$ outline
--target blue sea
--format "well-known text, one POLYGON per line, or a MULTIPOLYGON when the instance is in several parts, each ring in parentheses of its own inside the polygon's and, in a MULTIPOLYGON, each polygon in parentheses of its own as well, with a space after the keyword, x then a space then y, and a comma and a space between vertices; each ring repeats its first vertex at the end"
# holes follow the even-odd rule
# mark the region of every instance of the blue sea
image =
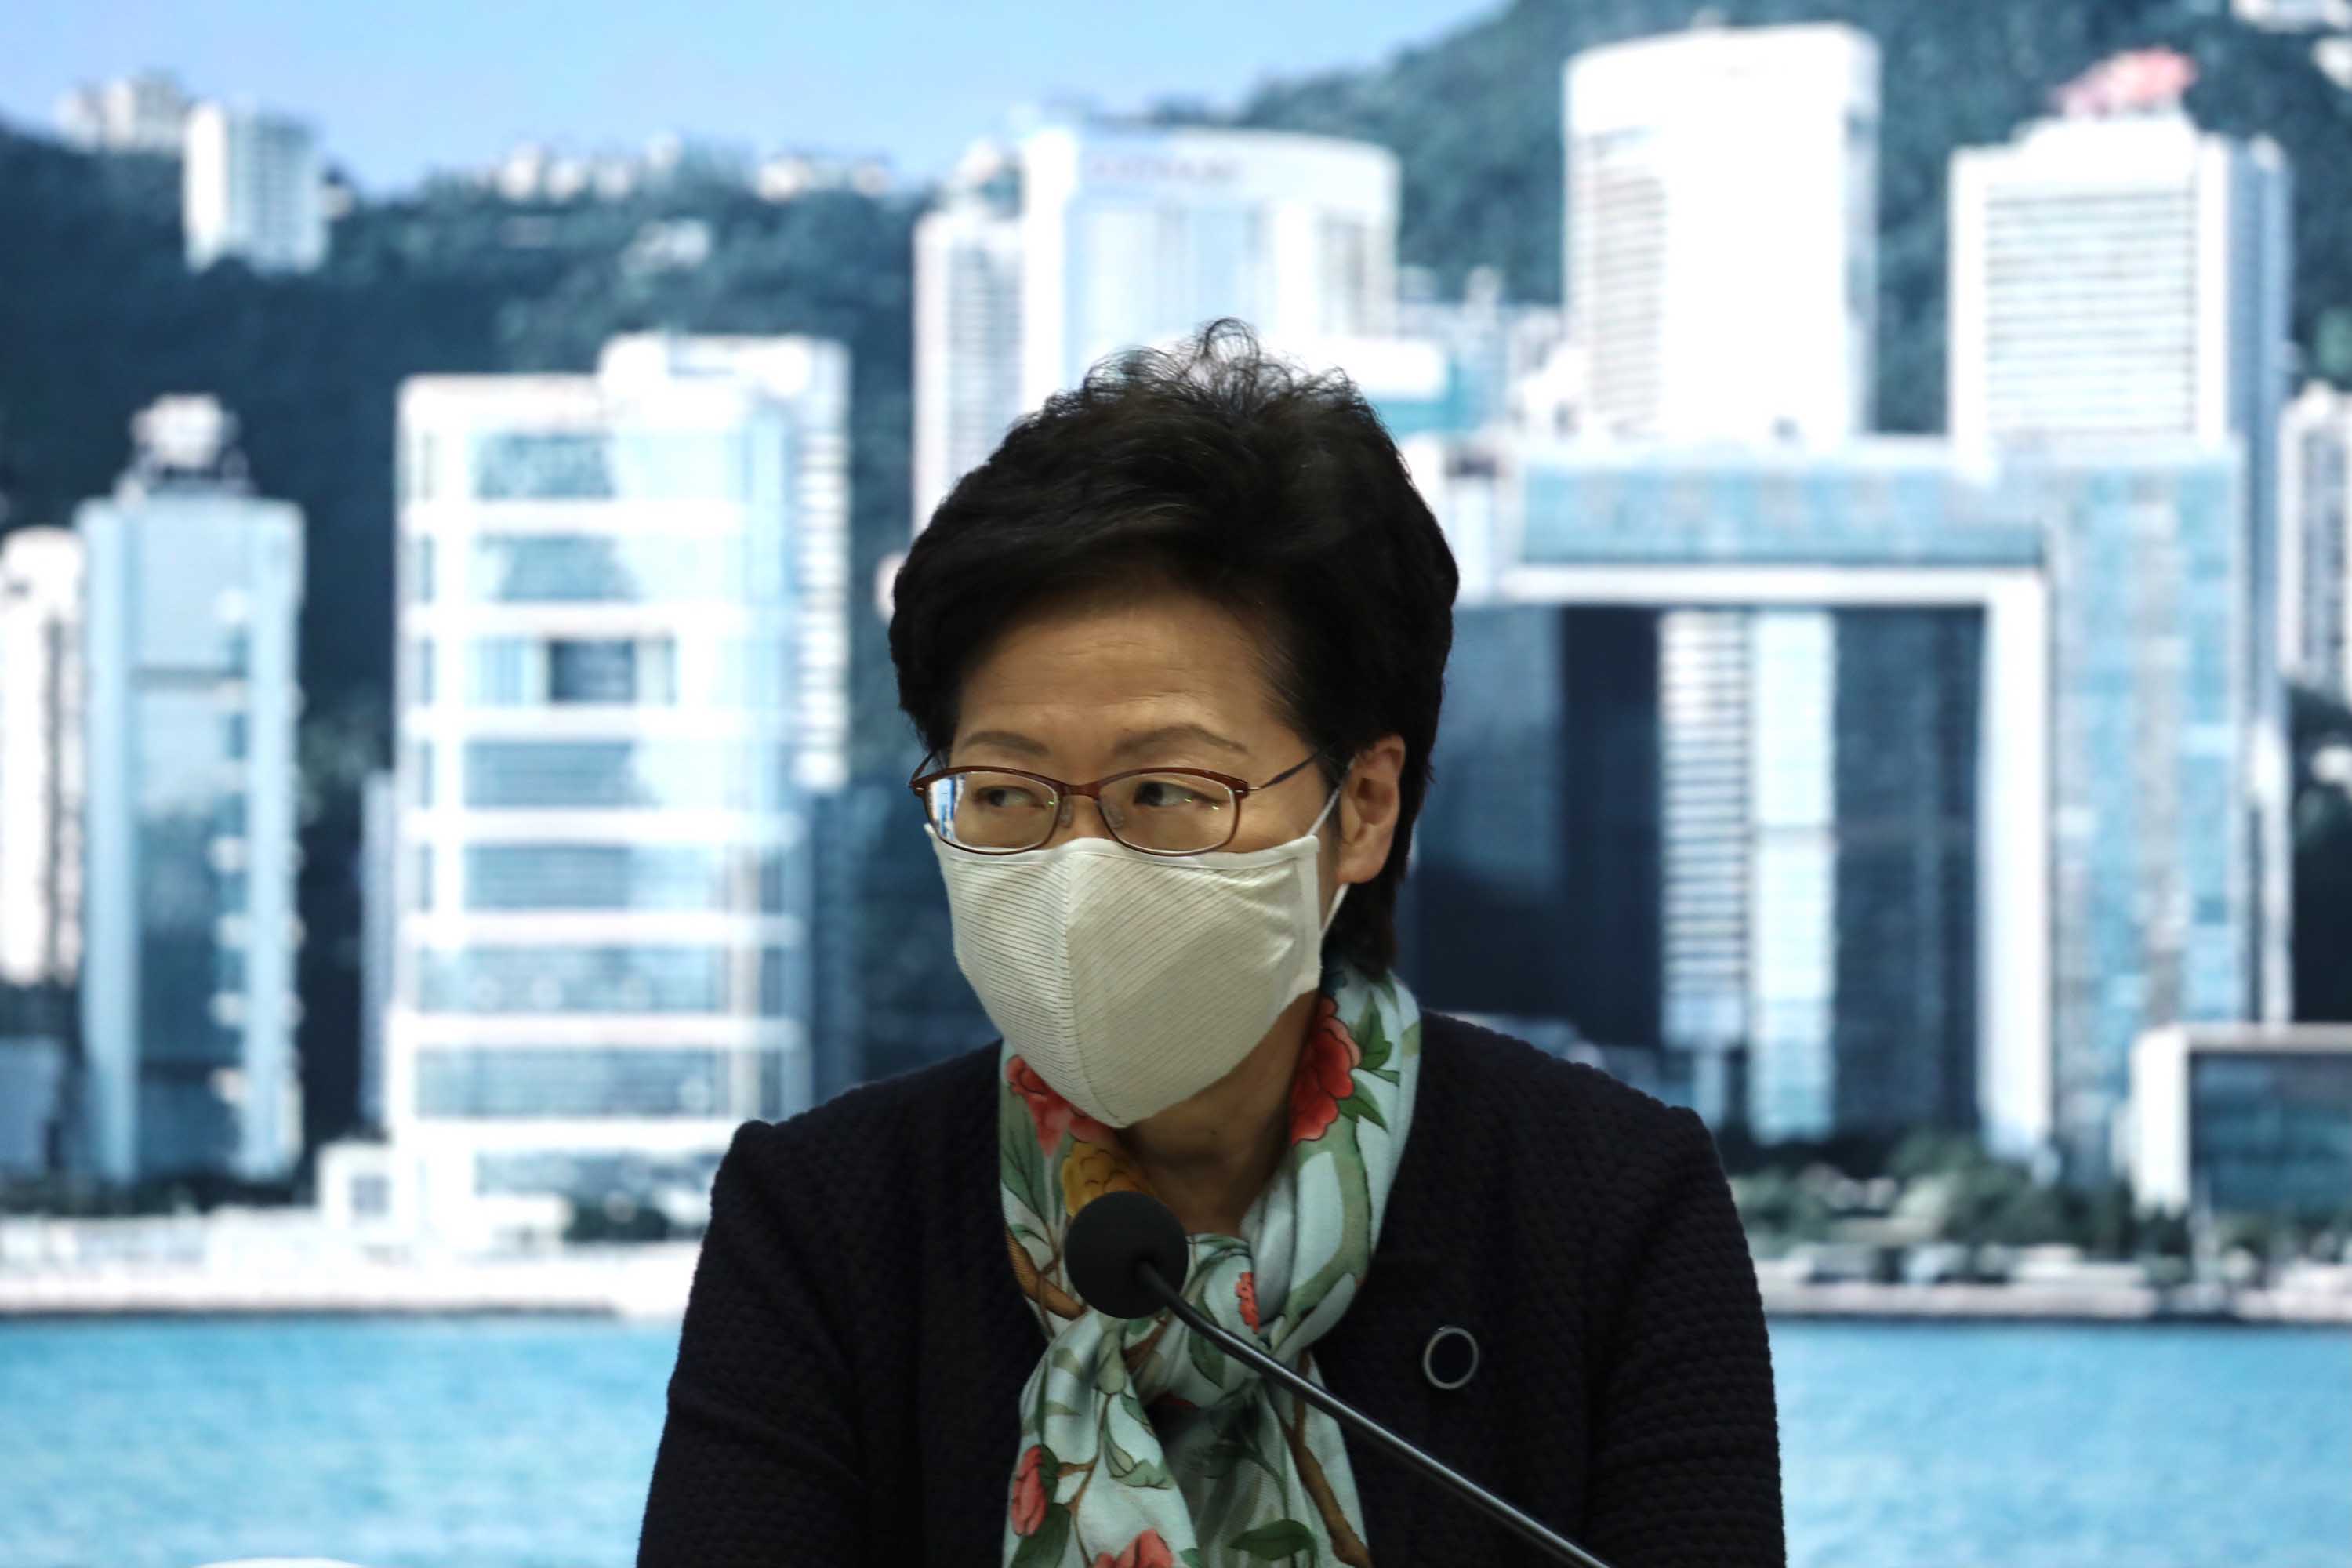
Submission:
MULTIPOLYGON (((563 1318, 372 1319, 24 1321, 0 1326, 0 1564, 7 1568, 174 1568, 254 1555, 324 1555, 379 1568, 616 1568, 632 1563, 677 1328, 563 1318)), ((1772 1326, 1792 1565, 1821 1568, 2352 1568, 2352 1334, 2340 1330, 2160 1326, 1777 1322, 1772 1326)))

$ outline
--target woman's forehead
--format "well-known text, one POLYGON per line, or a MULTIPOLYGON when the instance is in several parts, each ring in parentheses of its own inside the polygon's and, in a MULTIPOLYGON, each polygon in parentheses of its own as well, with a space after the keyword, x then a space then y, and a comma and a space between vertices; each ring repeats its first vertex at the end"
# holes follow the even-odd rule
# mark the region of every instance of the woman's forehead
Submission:
POLYGON ((1067 599, 1020 617, 1005 627, 965 670, 962 695, 966 706, 1010 698, 1045 696, 1096 703, 1159 698, 1229 702, 1238 697, 1264 697, 1265 651, 1255 628, 1233 613, 1193 595, 1170 593, 1067 599))
POLYGON ((1277 722, 1263 651, 1245 625, 1202 601, 1129 601, 1121 605, 1061 606, 1052 615, 1024 617, 967 670, 959 704, 958 744, 978 744, 983 738, 1008 750, 1025 750, 1020 740, 1055 748, 1079 743, 1108 750, 1152 740, 1243 757, 1271 742, 1277 722))

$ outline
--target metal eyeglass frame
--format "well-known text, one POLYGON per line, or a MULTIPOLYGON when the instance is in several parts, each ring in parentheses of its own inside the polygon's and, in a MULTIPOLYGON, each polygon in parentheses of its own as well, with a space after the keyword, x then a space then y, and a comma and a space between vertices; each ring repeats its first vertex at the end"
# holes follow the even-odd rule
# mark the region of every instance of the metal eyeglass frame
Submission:
POLYGON ((1215 852, 1232 842, 1237 835, 1243 803, 1248 795, 1276 786, 1321 758, 1318 751, 1260 784, 1210 770, 1181 767, 1146 767, 1124 770, 1081 785, 1024 769, 983 764, 970 764, 919 773, 908 783, 922 809, 926 823, 941 841, 968 853, 993 856, 1028 853, 1045 845, 1061 825, 1063 805, 1075 798, 1092 798, 1107 832, 1123 847, 1142 854, 1171 858, 1215 852), (1147 848, 1125 839, 1102 810, 1101 789, 1125 779, 1146 774, 1159 776, 1196 777, 1215 782, 1231 792, 1235 805, 1225 839, 1200 849, 1171 850, 1147 848), (931 814, 928 795, 929 787, 943 779, 977 773, 1014 776, 1043 784, 1054 789, 1056 802, 1050 828, 1036 843, 1012 849, 978 848, 941 834, 931 814))

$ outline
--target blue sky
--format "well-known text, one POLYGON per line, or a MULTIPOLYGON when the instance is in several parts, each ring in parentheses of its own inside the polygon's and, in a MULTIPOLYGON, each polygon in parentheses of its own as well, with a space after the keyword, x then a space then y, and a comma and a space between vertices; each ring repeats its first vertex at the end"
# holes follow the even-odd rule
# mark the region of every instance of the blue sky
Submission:
POLYGON ((328 153, 373 192, 407 184, 429 168, 479 164, 526 138, 577 147, 634 146, 664 131, 754 144, 885 153, 910 174, 942 172, 971 138, 995 129, 1012 105, 1066 92, 1086 93, 1113 111, 1178 94, 1230 105, 1261 79, 1381 62, 1402 46, 1430 41, 1496 9, 1495 0, 1192 0, 1185 5, 1047 0, 1011 6, 936 0, 722 0, 628 5, 593 0, 405 0, 396 5, 215 0, 202 5, 132 0, 16 0, 0 49, 0 117, 47 130, 58 94, 74 85, 152 67, 174 70, 192 91, 279 107, 313 121, 328 153))

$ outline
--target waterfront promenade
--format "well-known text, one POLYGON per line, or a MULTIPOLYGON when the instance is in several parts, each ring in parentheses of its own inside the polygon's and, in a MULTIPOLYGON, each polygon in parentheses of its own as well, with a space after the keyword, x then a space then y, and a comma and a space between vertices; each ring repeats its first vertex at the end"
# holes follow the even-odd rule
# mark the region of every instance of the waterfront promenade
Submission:
MULTIPOLYGON (((697 1240, 562 1245, 549 1239, 530 1250, 488 1255, 365 1245, 292 1214, 249 1214, 108 1221, 0 1220, 0 1319, 120 1315, 559 1313, 648 1320, 675 1319, 684 1312, 699 1245, 697 1240)), ((1790 1258, 1765 1258, 1756 1266, 1767 1313, 1783 1318, 2263 1322, 2352 1325, 2352 1264, 2289 1263, 2259 1280, 2149 1283, 2128 1264, 2090 1262, 2042 1269, 2005 1283, 1819 1279, 1790 1258)))

